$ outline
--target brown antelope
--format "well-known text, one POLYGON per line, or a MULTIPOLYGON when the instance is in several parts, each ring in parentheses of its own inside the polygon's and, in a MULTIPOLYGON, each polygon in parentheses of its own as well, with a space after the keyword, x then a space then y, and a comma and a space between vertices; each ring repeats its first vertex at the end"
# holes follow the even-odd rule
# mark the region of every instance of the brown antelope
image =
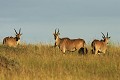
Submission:
POLYGON ((101 32, 103 36, 102 35, 103 40, 96 40, 98 39, 93 40, 92 44, 91 42, 92 52, 95 54, 105 53, 107 49, 107 45, 110 38, 109 36, 108 38, 108 33, 107 31, 107 36, 106 36, 101 32))
POLYGON ((20 38, 22 34, 21 33, 21 29, 20 27, 19 32, 18 34, 17 32, 14 28, 16 35, 16 37, 11 37, 13 36, 9 37, 5 37, 3 40, 3 45, 5 45, 11 47, 17 47, 15 46, 19 45, 20 41, 20 38))
POLYGON ((57 45, 64 54, 66 51, 73 51, 78 50, 82 48, 85 48, 85 41, 82 39, 75 39, 63 38, 59 38, 60 33, 59 32, 59 28, 57 33, 55 28, 55 33, 53 33, 55 41, 55 45, 54 43, 55 48, 57 45))

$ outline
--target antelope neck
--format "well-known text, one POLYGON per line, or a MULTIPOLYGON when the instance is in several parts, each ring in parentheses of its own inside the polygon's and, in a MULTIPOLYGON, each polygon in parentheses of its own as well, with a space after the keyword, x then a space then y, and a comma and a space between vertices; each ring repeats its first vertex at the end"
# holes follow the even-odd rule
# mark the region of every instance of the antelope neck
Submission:
POLYGON ((16 41, 20 40, 20 38, 16 37, 15 36, 16 41))

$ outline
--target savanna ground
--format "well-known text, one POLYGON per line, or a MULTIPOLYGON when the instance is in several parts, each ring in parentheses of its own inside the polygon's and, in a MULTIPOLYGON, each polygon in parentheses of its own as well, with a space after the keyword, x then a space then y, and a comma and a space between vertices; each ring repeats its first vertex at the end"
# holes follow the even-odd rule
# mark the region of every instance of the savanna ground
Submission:
POLYGON ((78 54, 76 50, 76 52, 67 52, 66 55, 63 55, 61 51, 57 48, 52 47, 52 45, 50 44, 28 44, 19 46, 16 48, 8 47, 4 46, 3 47, 1 43, 0 48, 0 80, 120 80, 120 49, 119 45, 112 45, 112 44, 108 46, 108 52, 107 50, 106 54, 96 55, 91 54, 90 49, 91 49, 88 45, 88 50, 89 50, 88 54, 84 55, 78 54))

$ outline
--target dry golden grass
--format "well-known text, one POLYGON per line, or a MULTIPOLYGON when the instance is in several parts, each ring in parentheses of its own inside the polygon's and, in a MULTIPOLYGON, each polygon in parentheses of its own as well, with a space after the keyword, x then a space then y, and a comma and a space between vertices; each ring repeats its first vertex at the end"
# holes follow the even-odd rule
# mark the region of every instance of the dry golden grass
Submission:
POLYGON ((86 55, 81 55, 76 52, 67 52, 66 55, 63 55, 61 51, 57 48, 52 47, 51 45, 45 44, 28 44, 30 45, 25 45, 19 46, 16 48, 8 47, 0 45, 0 80, 120 80, 120 48, 119 46, 111 45, 108 48, 108 50, 106 54, 96 55, 96 56, 90 53, 90 47, 88 47, 89 53, 86 55))

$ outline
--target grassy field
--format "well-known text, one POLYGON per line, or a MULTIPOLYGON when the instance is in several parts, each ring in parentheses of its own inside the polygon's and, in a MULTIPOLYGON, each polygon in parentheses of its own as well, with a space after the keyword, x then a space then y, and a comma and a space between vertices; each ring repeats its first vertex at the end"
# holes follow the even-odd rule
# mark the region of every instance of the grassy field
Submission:
MULTIPOLYGON (((61 51, 57 48, 52 47, 52 45, 46 44, 30 44, 26 45, 23 45, 19 46, 16 48, 8 47, 0 45, 0 80, 120 80, 120 47, 115 45, 109 45, 108 50, 106 54, 96 55, 94 55, 89 52, 85 55, 78 54, 76 50, 76 52, 67 52, 66 55, 63 55, 61 51)), ((88 45, 88 49, 90 52, 90 48, 88 45)))

